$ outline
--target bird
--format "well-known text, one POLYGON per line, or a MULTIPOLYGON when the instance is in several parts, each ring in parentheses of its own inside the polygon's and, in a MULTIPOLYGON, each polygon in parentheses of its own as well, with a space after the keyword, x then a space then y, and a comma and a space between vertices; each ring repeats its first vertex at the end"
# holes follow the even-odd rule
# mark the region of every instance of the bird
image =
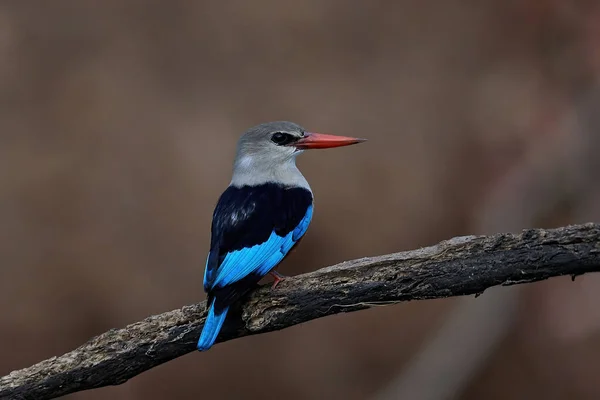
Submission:
POLYGON ((256 286, 261 279, 269 274, 274 278, 272 290, 285 278, 275 270, 278 265, 298 243, 306 232, 313 216, 313 193, 307 181, 296 165, 296 157, 306 150, 338 147, 361 143, 367 139, 308 132, 300 125, 287 121, 276 121, 259 124, 246 130, 238 141, 231 182, 219 198, 213 212, 211 228, 210 247, 204 271, 203 286, 206 293, 208 310, 203 328, 197 344, 197 350, 205 351, 211 348, 215 342, 231 306, 256 286))

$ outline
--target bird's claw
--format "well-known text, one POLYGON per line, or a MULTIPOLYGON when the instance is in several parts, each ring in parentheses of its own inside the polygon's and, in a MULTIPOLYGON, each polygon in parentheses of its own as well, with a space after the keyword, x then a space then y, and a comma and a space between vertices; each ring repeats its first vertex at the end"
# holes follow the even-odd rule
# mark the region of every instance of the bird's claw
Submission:
POLYGON ((274 281, 271 290, 275 289, 278 284, 282 281, 285 280, 286 277, 282 275, 275 271, 271 271, 269 274, 273 277, 274 281))

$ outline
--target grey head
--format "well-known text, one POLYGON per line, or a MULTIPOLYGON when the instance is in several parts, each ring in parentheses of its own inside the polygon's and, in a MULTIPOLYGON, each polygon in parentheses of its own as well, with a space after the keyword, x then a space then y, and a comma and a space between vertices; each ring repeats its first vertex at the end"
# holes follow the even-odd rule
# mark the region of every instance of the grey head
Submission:
POLYGON ((247 130, 239 140, 231 185, 236 186, 254 186, 270 182, 277 183, 287 186, 303 187, 310 190, 308 183, 296 166, 295 162, 297 156, 307 149, 321 149, 339 147, 364 142, 364 139, 311 132, 307 132, 299 125, 292 122, 281 121, 260 124, 247 130))
POLYGON ((259 124, 247 130, 238 141, 231 185, 239 187, 244 185, 253 186, 271 182, 289 186, 303 187, 310 190, 308 183, 296 166, 296 156, 304 151, 292 145, 305 136, 305 129, 296 123, 285 121, 277 121, 259 124))

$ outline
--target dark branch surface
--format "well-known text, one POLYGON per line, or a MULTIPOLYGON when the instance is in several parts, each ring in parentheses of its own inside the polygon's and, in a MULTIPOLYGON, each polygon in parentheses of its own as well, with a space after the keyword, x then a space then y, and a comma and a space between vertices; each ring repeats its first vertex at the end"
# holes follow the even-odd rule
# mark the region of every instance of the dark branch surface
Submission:
MULTIPOLYGON (((287 279, 271 291, 269 286, 256 289, 239 309, 229 314, 218 342, 281 329, 328 315, 359 310, 376 304, 464 295, 479 294, 489 287, 540 281, 554 276, 577 275, 600 270, 600 224, 584 224, 549 230, 526 230, 519 234, 458 237, 427 248, 381 256, 358 259, 287 279)), ((147 318, 122 329, 110 330, 69 353, 43 361, 31 367, 15 371, 0 379, 0 399, 48 399, 83 390, 122 383, 148 369, 193 351, 205 318, 205 302, 147 318)))

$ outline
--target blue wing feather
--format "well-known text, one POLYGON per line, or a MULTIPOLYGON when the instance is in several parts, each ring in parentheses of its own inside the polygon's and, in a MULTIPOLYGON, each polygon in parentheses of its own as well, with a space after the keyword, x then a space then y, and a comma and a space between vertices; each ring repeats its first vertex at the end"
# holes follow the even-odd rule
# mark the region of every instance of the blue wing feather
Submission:
POLYGON ((214 270, 208 267, 210 264, 211 260, 211 256, 214 252, 209 252, 209 254, 207 257, 205 271, 204 269, 203 287, 207 290, 208 290, 210 286, 210 282, 213 280, 214 270))
POLYGON ((305 215, 298 225, 293 231, 292 240, 295 244, 306 232, 311 221, 313 213, 313 206, 311 203, 308 207, 305 215))
POLYGON ((222 287, 233 283, 240 280, 246 276, 258 271, 268 258, 274 253, 279 251, 285 239, 273 232, 266 242, 261 244, 228 253, 225 257, 217 272, 214 283, 214 287, 222 287))

